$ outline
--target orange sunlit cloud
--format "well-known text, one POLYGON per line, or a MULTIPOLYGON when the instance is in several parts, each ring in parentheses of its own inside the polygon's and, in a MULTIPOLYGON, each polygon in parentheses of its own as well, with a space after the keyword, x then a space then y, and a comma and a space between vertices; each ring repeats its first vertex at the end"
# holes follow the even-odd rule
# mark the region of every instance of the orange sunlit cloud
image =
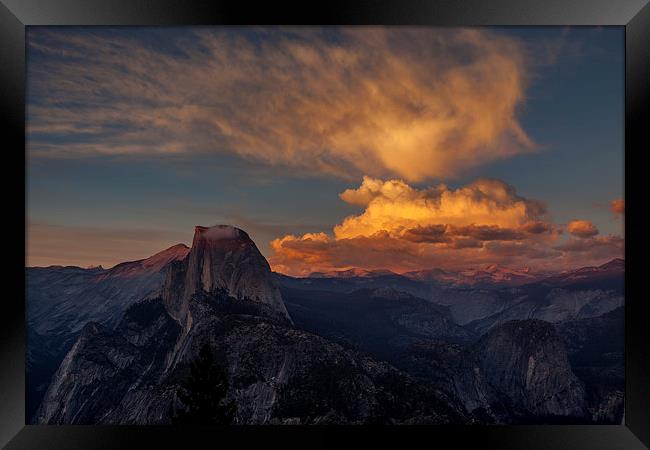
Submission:
POLYGON ((418 190, 399 180, 384 181, 364 176, 362 184, 358 189, 348 189, 340 195, 341 199, 351 204, 366 207, 362 214, 348 217, 333 229, 337 239, 367 236, 379 231, 386 231, 393 235, 400 235, 407 229, 431 225, 447 225, 461 227, 476 225, 510 228, 517 228, 538 220, 545 215, 545 208, 542 203, 522 198, 517 195, 512 187, 501 181, 492 179, 480 179, 466 186, 453 190, 442 184, 428 189, 418 190))
POLYGON ((519 124, 517 111, 525 100, 528 72, 525 49, 518 40, 482 29, 383 28, 340 28, 338 40, 326 39, 318 29, 285 29, 285 34, 269 31, 270 39, 252 40, 204 29, 195 30, 192 41, 175 43, 184 58, 160 52, 124 37, 82 36, 52 34, 51 39, 30 44, 44 54, 66 48, 68 58, 52 61, 39 69, 47 72, 50 88, 42 92, 42 103, 30 107, 28 151, 32 157, 74 157, 96 155, 143 156, 150 155, 183 157, 212 152, 230 154, 266 164, 288 166, 351 179, 364 175, 383 177, 396 176, 409 181, 453 177, 473 167, 535 149, 535 144, 519 124), (39 134, 83 134, 85 141, 60 144, 38 141, 39 134), (58 98, 65 97, 68 105, 84 104, 88 107, 59 107, 58 98))
POLYGON ((617 200, 613 200, 610 204, 610 208, 613 213, 623 215, 625 212, 625 200, 623 199, 615 199, 617 200))
POLYGON ((567 226, 567 231, 572 235, 581 238, 589 238, 597 235, 599 232, 598 228, 591 222, 586 220, 574 220, 569 222, 567 226))
POLYGON ((417 189, 400 180, 383 181, 365 176, 360 188, 347 190, 340 195, 342 200, 365 208, 360 214, 347 217, 333 229, 332 235, 323 232, 306 234, 301 236, 289 235, 271 241, 272 254, 270 261, 274 270, 293 275, 307 275, 312 272, 326 272, 357 267, 368 269, 388 269, 398 272, 436 267, 459 269, 497 263, 512 266, 546 268, 561 268, 598 259, 623 256, 622 238, 611 236, 594 237, 598 232, 595 226, 587 221, 573 221, 566 229, 577 238, 561 243, 562 229, 550 221, 544 205, 538 201, 524 198, 517 194, 513 187, 499 180, 481 179, 457 189, 451 189, 443 184, 425 189, 417 189))

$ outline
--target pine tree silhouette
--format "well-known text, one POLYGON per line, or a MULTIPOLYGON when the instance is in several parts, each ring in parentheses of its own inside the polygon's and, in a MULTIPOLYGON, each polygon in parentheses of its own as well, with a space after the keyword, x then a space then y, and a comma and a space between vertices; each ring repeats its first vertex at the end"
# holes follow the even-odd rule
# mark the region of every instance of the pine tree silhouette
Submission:
POLYGON ((177 394, 185 409, 172 414, 172 424, 210 424, 227 425, 232 423, 236 410, 234 402, 226 402, 225 398, 229 385, 226 373, 215 361, 210 347, 206 344, 200 350, 198 357, 191 364, 189 377, 180 383, 180 388, 177 394))

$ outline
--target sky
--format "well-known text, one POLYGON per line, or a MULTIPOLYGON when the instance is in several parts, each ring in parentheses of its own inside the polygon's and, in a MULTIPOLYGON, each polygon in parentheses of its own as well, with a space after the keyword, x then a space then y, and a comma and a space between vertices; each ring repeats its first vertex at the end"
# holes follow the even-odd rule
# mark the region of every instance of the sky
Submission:
POLYGON ((154 27, 29 27, 27 33, 27 265, 112 266, 120 262, 144 258, 180 242, 190 245, 195 225, 231 224, 247 231, 275 270, 293 275, 352 268, 385 268, 399 272, 431 268, 464 269, 494 264, 551 271, 602 263, 623 255, 624 176, 624 38, 623 27, 434 28, 388 27, 261 28, 211 27, 181 28, 154 27))

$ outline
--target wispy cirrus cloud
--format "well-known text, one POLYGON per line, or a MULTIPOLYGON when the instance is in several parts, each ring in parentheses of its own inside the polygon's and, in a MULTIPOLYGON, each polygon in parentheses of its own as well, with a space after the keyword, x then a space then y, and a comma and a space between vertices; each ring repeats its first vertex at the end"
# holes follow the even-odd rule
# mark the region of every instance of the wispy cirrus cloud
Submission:
POLYGON ((309 28, 215 29, 200 28, 157 35, 152 29, 133 34, 81 29, 73 30, 34 29, 29 31, 29 64, 28 147, 31 157, 80 157, 96 155, 162 157, 169 155, 186 158, 205 153, 225 153, 265 164, 288 166, 339 177, 354 178, 364 175, 380 177, 396 176, 410 181, 452 177, 482 164, 532 150, 535 146, 518 121, 518 110, 524 103, 528 72, 525 51, 518 40, 481 29, 385 28, 359 28, 313 29, 309 28))

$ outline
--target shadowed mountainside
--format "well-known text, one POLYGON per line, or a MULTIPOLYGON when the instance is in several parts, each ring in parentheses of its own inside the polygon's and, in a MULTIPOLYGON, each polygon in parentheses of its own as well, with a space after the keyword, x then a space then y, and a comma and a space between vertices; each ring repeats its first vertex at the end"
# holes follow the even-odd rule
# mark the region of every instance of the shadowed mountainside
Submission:
POLYGON ((26 381, 27 396, 26 413, 29 418, 40 402, 53 374, 77 338, 84 325, 89 322, 96 322, 112 327, 120 320, 121 316, 130 305, 155 292, 161 287, 165 272, 171 262, 185 258, 189 251, 187 246, 178 244, 143 260, 121 263, 108 270, 100 268, 83 269, 76 267, 63 267, 59 266, 26 268, 26 314, 27 330, 26 381))
POLYGON ((191 250, 181 244, 145 260, 121 264, 109 270, 52 267, 27 269, 32 315, 28 334, 28 389, 48 389, 33 418, 34 423, 105 423, 142 424, 167 423, 180 405, 177 392, 201 346, 207 343, 231 380, 227 398, 237 404, 236 424, 381 423, 618 423, 622 412, 622 357, 617 351, 619 342, 603 347, 608 334, 623 333, 618 312, 623 304, 622 261, 545 277, 496 267, 483 271, 462 273, 463 277, 477 276, 477 283, 445 283, 428 273, 400 275, 384 271, 349 271, 300 279, 272 273, 267 262, 246 232, 230 226, 196 227, 191 250), (48 363, 53 377, 42 375, 48 363))

